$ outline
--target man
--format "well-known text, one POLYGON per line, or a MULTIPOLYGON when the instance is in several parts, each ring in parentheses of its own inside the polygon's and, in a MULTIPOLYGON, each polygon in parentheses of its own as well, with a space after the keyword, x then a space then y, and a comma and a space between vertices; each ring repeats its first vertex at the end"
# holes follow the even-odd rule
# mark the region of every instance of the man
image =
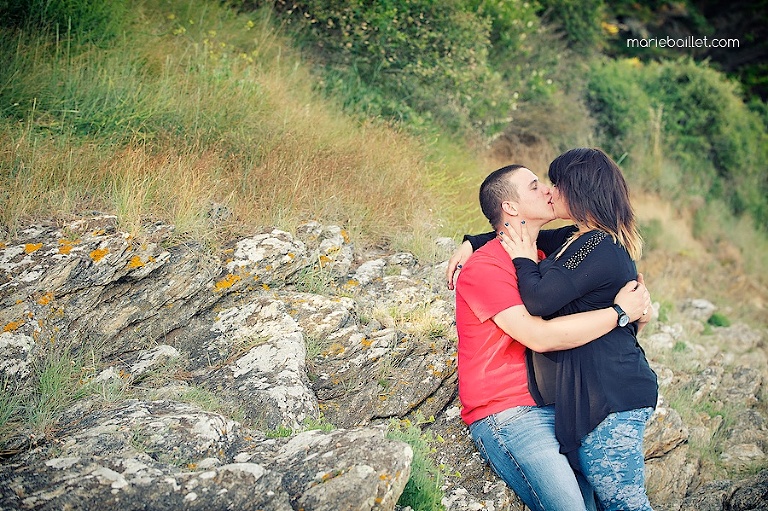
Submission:
MULTIPOLYGON (((458 356, 459 394, 462 405, 462 418, 468 425, 474 441, 484 459, 533 511, 585 510, 586 506, 576 477, 564 455, 560 454, 554 431, 554 406, 537 407, 528 390, 525 354, 526 347, 540 352, 567 349, 582 345, 608 332, 617 326, 617 309, 608 308, 545 321, 528 313, 518 291, 514 265, 499 241, 495 239, 476 251, 466 262, 456 282, 456 320, 459 339, 458 356)), ((524 221, 533 240, 543 225, 554 219, 550 190, 528 169, 519 165, 510 165, 491 173, 480 187, 480 201, 483 212, 497 232, 505 230, 505 225, 519 225, 524 221)), ((616 304, 633 320, 639 319, 650 304, 650 296, 642 283, 632 281, 616 297, 616 304)))

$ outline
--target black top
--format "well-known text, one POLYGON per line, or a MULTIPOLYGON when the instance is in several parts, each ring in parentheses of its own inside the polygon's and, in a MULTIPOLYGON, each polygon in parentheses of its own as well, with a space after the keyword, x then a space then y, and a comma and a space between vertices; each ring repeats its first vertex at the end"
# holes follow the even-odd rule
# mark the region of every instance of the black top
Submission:
MULTIPOLYGON (((579 448, 581 439, 592 430, 610 413, 646 407, 655 407, 658 393, 657 379, 636 339, 637 324, 631 323, 578 348, 542 354, 529 351, 529 385, 532 395, 539 405, 555 403, 555 431, 563 453, 570 453, 579 448)), ((636 267, 625 249, 613 241, 611 236, 601 231, 592 231, 577 238, 560 254, 560 247, 574 231, 573 226, 554 230, 541 231, 536 244, 549 256, 539 264, 524 258, 514 259, 521 296, 530 314, 549 318, 610 307, 616 294, 629 281, 637 278, 636 267)))

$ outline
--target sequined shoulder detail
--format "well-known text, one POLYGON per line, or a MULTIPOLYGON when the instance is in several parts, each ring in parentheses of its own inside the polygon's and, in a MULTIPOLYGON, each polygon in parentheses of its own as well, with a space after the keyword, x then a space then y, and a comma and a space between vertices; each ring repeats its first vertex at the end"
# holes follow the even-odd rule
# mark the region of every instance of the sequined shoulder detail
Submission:
POLYGON ((606 233, 601 231, 597 231, 592 233, 587 241, 570 257, 565 261, 563 265, 566 269, 573 270, 581 263, 593 249, 609 235, 606 233))

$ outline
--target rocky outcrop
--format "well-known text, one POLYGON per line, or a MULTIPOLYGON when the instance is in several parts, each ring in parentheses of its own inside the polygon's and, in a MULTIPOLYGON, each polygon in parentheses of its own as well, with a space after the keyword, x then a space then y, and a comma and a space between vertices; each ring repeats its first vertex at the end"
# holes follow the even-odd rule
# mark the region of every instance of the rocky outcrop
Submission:
MULTIPOLYGON (((440 469, 446 510, 523 510, 518 500, 479 458, 460 418, 456 384, 456 344, 452 295, 442 283, 445 261, 455 246, 450 239, 435 240, 436 262, 419 261, 411 254, 362 251, 341 228, 308 223, 293 234, 275 230, 236 240, 215 252, 193 243, 173 242, 172 228, 158 224, 139 240, 119 232, 113 217, 93 216, 64 226, 34 225, 0 247, 0 370, 6 382, 2 410, 14 410, 15 396, 50 414, 50 420, 32 420, 18 409, 6 419, 0 479, 0 509, 172 509, 357 510, 394 509, 411 473, 413 449, 387 432, 403 424, 418 425, 432 442, 432 460, 440 469), (53 397, 38 386, 46 367, 76 368, 75 394, 53 397)), ((660 378, 663 396, 645 434, 649 493, 656 510, 760 509, 746 506, 765 498, 765 475, 718 481, 712 463, 697 450, 713 438, 723 439, 717 464, 732 470, 767 466, 768 430, 762 384, 767 369, 764 333, 739 325, 707 331, 705 311, 713 305, 700 300, 679 305, 683 323, 655 325, 642 340, 660 378), (711 412, 686 423, 665 396, 687 395, 691 403, 712 403, 711 412), (682 351, 687 364, 671 364, 682 351)))

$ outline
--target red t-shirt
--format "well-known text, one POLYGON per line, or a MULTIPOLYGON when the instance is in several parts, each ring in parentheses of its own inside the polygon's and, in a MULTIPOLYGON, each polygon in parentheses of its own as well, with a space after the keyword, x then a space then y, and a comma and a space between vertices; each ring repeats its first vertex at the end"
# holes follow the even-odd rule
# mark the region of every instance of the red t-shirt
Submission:
POLYGON ((491 318, 500 312, 510 307, 523 304, 519 293, 515 266, 497 238, 476 251, 467 261, 460 273, 456 283, 456 320, 458 335, 458 362, 459 396, 462 406, 461 416, 467 424, 515 406, 536 406, 528 390, 525 347, 501 330, 491 318))

